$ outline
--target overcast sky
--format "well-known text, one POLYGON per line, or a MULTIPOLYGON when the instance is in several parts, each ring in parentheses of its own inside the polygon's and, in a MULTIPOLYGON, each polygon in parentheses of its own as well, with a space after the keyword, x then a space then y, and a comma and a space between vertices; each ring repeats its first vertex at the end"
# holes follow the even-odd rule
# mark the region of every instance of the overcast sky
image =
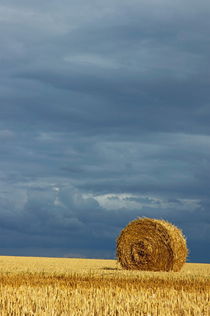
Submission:
POLYGON ((35 0, 0 0, 0 58, 1 62, 0 85, 0 255, 7 255, 109 258, 115 258, 115 241, 121 230, 130 221, 140 216, 166 219, 181 228, 185 234, 190 252, 188 262, 210 262, 209 244, 210 240, 210 63, 210 2, 206 0, 105 0, 35 0))

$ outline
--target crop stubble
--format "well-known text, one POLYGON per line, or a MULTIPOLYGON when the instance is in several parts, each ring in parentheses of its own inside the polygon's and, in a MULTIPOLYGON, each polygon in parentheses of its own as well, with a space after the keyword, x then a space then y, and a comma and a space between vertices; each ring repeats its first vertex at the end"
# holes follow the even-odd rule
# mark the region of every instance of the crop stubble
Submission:
POLYGON ((67 315, 76 316, 109 316, 137 315, 142 316, 184 315, 206 316, 210 315, 210 265, 194 264, 185 264, 181 272, 158 272, 126 271, 121 269, 115 260, 109 260, 45 258, 0 257, 0 315, 23 316, 67 315))

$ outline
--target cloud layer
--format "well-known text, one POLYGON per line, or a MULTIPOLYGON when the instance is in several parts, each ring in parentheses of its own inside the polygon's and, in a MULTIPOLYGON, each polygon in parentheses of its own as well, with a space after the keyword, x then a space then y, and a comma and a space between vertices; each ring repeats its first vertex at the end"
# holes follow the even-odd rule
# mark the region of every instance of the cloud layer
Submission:
POLYGON ((0 230, 2 242, 1 254, 97 257, 114 258, 115 240, 121 229, 131 220, 140 215, 168 219, 183 229, 188 241, 191 261, 209 262, 208 250, 210 221, 210 193, 209 160, 210 149, 209 62, 210 46, 209 42, 210 6, 207 1, 178 1, 171 3, 165 0, 153 1, 64 1, 37 1, 33 3, 24 0, 14 1, 1 1, 0 9, 1 45, 0 57, 2 61, 0 80, 0 230))

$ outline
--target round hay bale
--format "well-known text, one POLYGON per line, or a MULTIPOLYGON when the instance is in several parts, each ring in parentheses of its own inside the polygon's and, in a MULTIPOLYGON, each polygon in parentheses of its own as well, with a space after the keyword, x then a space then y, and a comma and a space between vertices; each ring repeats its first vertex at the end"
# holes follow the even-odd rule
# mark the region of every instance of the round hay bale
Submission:
POLYGON ((165 220, 161 220, 148 218, 138 218, 138 219, 131 221, 121 232, 117 239, 117 247, 116 252, 117 258, 123 268, 131 270, 166 271, 179 271, 185 262, 188 252, 185 238, 180 229, 165 220))

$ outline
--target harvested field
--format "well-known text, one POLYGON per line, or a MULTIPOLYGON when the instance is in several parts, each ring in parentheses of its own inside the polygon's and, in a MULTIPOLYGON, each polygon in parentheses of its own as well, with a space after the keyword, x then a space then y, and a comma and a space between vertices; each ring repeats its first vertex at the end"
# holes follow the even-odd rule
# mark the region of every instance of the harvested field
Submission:
POLYGON ((36 315, 42 316, 46 315, 97 316, 116 315, 120 316, 135 315, 144 316, 185 315, 206 316, 210 315, 210 264, 196 264, 186 263, 180 272, 152 272, 123 270, 115 260, 75 259, 19 257, 0 257, 0 315, 22 316, 36 315))

